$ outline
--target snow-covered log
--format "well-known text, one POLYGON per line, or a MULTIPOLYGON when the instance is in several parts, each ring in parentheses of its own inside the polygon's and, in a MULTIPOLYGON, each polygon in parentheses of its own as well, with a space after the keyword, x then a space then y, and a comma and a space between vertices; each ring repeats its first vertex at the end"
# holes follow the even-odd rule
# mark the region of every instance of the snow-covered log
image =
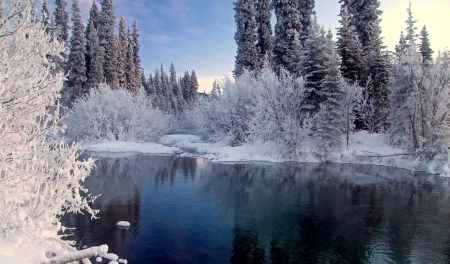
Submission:
POLYGON ((58 256, 47 261, 40 263, 43 264, 63 264, 75 261, 86 259, 93 257, 98 257, 96 256, 102 257, 106 255, 108 250, 108 246, 107 245, 103 245, 101 246, 93 247, 78 251, 69 253, 61 256, 58 256))

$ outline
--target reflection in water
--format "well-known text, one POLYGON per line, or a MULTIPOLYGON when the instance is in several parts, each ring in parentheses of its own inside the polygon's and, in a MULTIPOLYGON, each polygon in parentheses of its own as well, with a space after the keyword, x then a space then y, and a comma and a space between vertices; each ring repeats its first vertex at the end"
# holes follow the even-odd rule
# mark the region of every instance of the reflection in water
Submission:
POLYGON ((97 162, 98 169, 87 179, 85 185, 94 195, 102 194, 93 204, 94 208, 100 209, 99 219, 91 221, 87 215, 67 215, 62 219, 63 225, 77 227, 71 239, 78 241, 78 247, 108 244, 111 250, 128 259, 130 263, 354 263, 450 263, 450 211, 448 179, 426 174, 415 174, 408 171, 385 167, 335 164, 216 164, 193 158, 163 157, 137 155, 123 158, 100 158, 97 162), (132 223, 129 230, 118 229, 115 224, 123 219, 132 223))

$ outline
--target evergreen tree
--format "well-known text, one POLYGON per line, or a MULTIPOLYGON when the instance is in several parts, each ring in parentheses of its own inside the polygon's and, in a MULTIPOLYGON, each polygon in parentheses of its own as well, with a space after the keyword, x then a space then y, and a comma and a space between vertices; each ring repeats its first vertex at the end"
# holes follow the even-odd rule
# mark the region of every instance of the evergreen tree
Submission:
POLYGON ((272 60, 273 38, 272 26, 271 25, 270 0, 259 0, 255 3, 256 9, 255 7, 256 16, 255 20, 257 28, 257 41, 256 46, 258 54, 259 60, 259 65, 263 65, 266 60, 270 64, 272 64, 272 60))
POLYGON ((235 20, 237 28, 234 38, 236 42, 237 46, 237 54, 235 58, 235 68, 233 72, 234 76, 237 77, 241 75, 245 70, 251 71, 260 68, 257 51, 255 44, 257 39, 255 34, 256 28, 254 6, 253 0, 239 0, 233 4, 236 6, 234 7, 235 13, 235 20))
POLYGON ((172 91, 174 95, 174 99, 176 104, 176 107, 178 111, 182 111, 182 110, 184 106, 184 101, 183 97, 180 83, 178 81, 176 71, 174 66, 172 62, 170 70, 170 86, 172 87, 172 91))
MULTIPOLYGON (((46 0, 44 0, 42 4, 41 15, 42 13, 42 20, 41 18, 42 23, 42 27, 46 29, 45 30, 48 34, 50 31, 49 32, 50 20, 50 14, 48 9, 48 5, 46 0)), ((0 11, 0 15, 1 17, 1 13, 0 11)))
POLYGON ((86 75, 86 65, 85 60, 86 46, 86 42, 84 32, 84 27, 81 16, 81 11, 77 0, 73 0, 72 13, 72 23, 73 21, 72 34, 70 40, 70 51, 68 61, 68 67, 69 71, 68 80, 68 85, 73 88, 72 101, 82 95, 86 94, 86 90, 83 89, 85 81, 87 80, 86 75))
POLYGON ((299 10, 301 26, 300 39, 303 47, 308 35, 308 31, 311 25, 313 17, 315 14, 314 8, 315 6, 315 1, 313 0, 299 0, 298 9, 299 10))
POLYGON ((167 113, 172 113, 177 111, 173 93, 172 88, 170 84, 169 77, 165 70, 164 69, 162 63, 161 65, 161 90, 164 95, 165 99, 166 100, 162 101, 163 105, 163 111, 167 113))
POLYGON ((157 102, 156 103, 157 107, 162 111, 164 111, 163 106, 164 106, 164 102, 166 102, 166 96, 161 86, 161 74, 159 69, 158 68, 155 70, 155 74, 153 79, 153 83, 155 91, 155 98, 157 102))
POLYGON ((143 87, 145 91, 148 91, 149 89, 149 85, 147 80, 146 79, 145 74, 143 69, 141 72, 140 80, 141 78, 140 82, 141 82, 143 87))
POLYGON ((95 1, 96 0, 93 0, 91 8, 89 12, 89 20, 93 22, 93 27, 98 30, 98 22, 100 15, 98 7, 95 1))
POLYGON ((420 34, 420 38, 421 42, 419 46, 423 61, 425 64, 429 64, 433 62, 432 54, 435 52, 431 49, 431 46, 428 35, 429 35, 426 29, 426 26, 424 25, 422 30, 420 34))
MULTIPOLYGON (((95 45, 98 45, 98 26, 97 28, 99 15, 98 11, 98 7, 95 1, 96 0, 94 0, 92 4, 91 8, 89 12, 89 17, 85 33, 86 39, 87 40, 86 47, 85 62, 86 60, 86 71, 89 73, 91 69, 90 70, 92 58, 91 59, 90 54, 95 54, 95 53, 92 49, 92 41, 88 41, 93 39, 93 35, 91 35, 91 33, 95 28, 96 36, 97 34, 96 40, 97 44, 95 45)), ((103 74, 103 69, 102 71, 102 76, 103 74)), ((89 78, 89 74, 88 74, 88 78, 89 78)), ((103 62, 103 57, 102 60, 103 62)))
POLYGON ((135 67, 135 71, 137 83, 136 84, 139 88, 142 84, 139 79, 141 68, 141 61, 139 53, 140 52, 139 35, 140 37, 139 31, 137 25, 137 21, 138 20, 134 19, 133 26, 132 40, 133 46, 133 56, 135 67))
POLYGON ((348 10, 353 18, 353 24, 358 32, 359 38, 364 49, 369 46, 369 42, 374 38, 379 38, 378 32, 372 28, 375 25, 379 25, 380 20, 379 18, 383 12, 378 9, 380 5, 379 0, 340 0, 348 5, 348 10))
POLYGON ((98 33, 96 28, 95 28, 93 20, 89 20, 88 28, 92 29, 88 31, 87 40, 87 47, 89 47, 87 50, 87 58, 89 58, 89 63, 90 67, 87 70, 87 75, 86 90, 89 91, 89 90, 97 87, 100 83, 104 81, 103 65, 104 53, 104 49, 100 46, 99 41, 98 33))
POLYGON ((98 30, 100 45, 104 50, 104 63, 103 67, 105 79, 112 89, 117 89, 119 86, 119 82, 117 66, 117 55, 118 47, 117 38, 114 32, 115 31, 116 19, 113 0, 104 0, 101 5, 102 6, 98 22, 98 30))
POLYGON ((182 78, 182 82, 181 82, 183 97, 185 101, 185 102, 190 103, 191 101, 191 95, 190 82, 191 84, 190 78, 191 80, 190 75, 188 71, 185 71, 184 75, 182 78))
POLYGON ((279 73, 282 67, 295 76, 299 76, 300 74, 299 63, 301 59, 301 52, 302 50, 300 40, 301 28, 300 15, 298 9, 298 0, 274 0, 274 7, 277 20, 275 27, 274 45, 273 50, 275 68, 277 73, 279 73))
POLYGON ((124 17, 122 16, 119 22, 119 44, 117 58, 117 64, 119 83, 122 87, 128 87, 127 76, 126 72, 127 57, 127 50, 129 43, 127 33, 127 25, 124 17))
POLYGON ((335 50, 334 44, 331 37, 331 33, 329 33, 325 42, 324 62, 325 74, 324 78, 321 83, 320 89, 325 99, 320 105, 320 111, 316 117, 315 126, 315 134, 318 138, 318 144, 315 150, 315 153, 318 158, 323 161, 327 161, 331 160, 332 154, 336 150, 340 148, 342 144, 341 137, 343 130, 343 107, 342 107, 345 95, 343 90, 344 84, 340 71, 340 60, 338 55, 335 50))
POLYGON ((362 73, 363 59, 362 52, 363 54, 362 46, 360 42, 357 34, 356 29, 351 23, 351 18, 348 12, 346 4, 341 4, 341 12, 340 14, 341 18, 340 22, 341 26, 338 30, 337 50, 341 58, 341 72, 344 78, 350 80, 354 82, 361 79, 362 73))
POLYGON ((139 87, 140 87, 138 84, 139 80, 137 78, 135 66, 134 52, 131 35, 130 30, 128 27, 127 34, 127 41, 125 42, 128 42, 126 56, 126 71, 125 69, 126 77, 126 84, 127 84, 126 88, 135 94, 139 91, 139 87))
POLYGON ((318 113, 320 104, 325 99, 322 92, 320 91, 322 83, 326 74, 325 62, 327 49, 327 40, 324 28, 317 24, 317 20, 314 16, 310 29, 309 35, 305 43, 305 47, 300 65, 302 68, 302 73, 305 79, 305 98, 302 107, 302 111, 305 113, 309 112, 310 114, 318 113))
POLYGON ((409 46, 413 45, 416 46, 417 44, 417 38, 418 36, 416 32, 417 28, 414 24, 418 21, 413 19, 412 11, 412 7, 411 2, 409 2, 409 6, 407 9, 408 17, 406 21, 405 21, 407 25, 406 29, 406 33, 405 40, 407 45, 409 46))
POLYGON ((193 69, 190 76, 190 87, 191 93, 190 91, 191 97, 193 102, 197 102, 198 100, 198 88, 199 86, 195 71, 193 69))
POLYGON ((66 8, 67 4, 65 0, 55 0, 56 9, 55 10, 53 15, 55 18, 57 29, 55 36, 56 35, 58 40, 64 43, 67 43, 69 36, 69 28, 68 24, 69 18, 68 11, 67 13, 66 8))
POLYGON ((399 44, 395 46, 395 55, 397 58, 398 59, 406 52, 407 46, 406 40, 404 34, 402 30, 399 41, 399 44))

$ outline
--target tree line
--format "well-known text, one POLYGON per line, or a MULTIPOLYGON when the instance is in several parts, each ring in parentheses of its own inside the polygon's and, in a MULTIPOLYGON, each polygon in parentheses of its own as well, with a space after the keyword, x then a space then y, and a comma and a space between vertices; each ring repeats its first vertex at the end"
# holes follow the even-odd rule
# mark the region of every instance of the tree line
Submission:
MULTIPOLYGON (((379 0, 340 0, 340 26, 337 30, 337 40, 333 41, 333 34, 318 24, 314 9, 314 0, 237 0, 234 4, 236 27, 235 39, 237 46, 237 53, 235 59, 234 78, 245 84, 250 72, 254 82, 262 82, 261 87, 265 87, 268 81, 275 83, 271 78, 268 68, 274 71, 282 84, 288 73, 290 83, 296 78, 301 78, 301 85, 280 85, 292 96, 297 96, 295 110, 284 106, 276 110, 274 121, 282 132, 286 131, 279 121, 283 115, 279 112, 296 111, 289 114, 296 127, 303 129, 310 127, 310 134, 320 138, 319 145, 324 144, 316 154, 321 160, 326 160, 327 151, 334 149, 340 145, 340 136, 344 131, 347 136, 354 129, 363 129, 372 132, 385 132, 392 144, 430 158, 439 153, 447 153, 449 135, 446 131, 450 121, 446 113, 450 110, 448 105, 449 77, 449 63, 448 52, 443 52, 434 60, 426 26, 422 28, 420 35, 416 33, 417 29, 410 4, 407 9, 406 34, 402 32, 395 52, 386 51, 381 34, 380 19, 381 13, 379 0), (272 10, 277 18, 273 33, 271 22, 272 10), (302 92, 292 92, 293 88, 302 92)), ((251 125, 243 126, 238 138, 233 140, 233 144, 240 144, 250 137, 251 125)), ((278 92, 274 91, 266 100, 275 102, 278 92)), ((287 145, 292 145, 292 140, 286 140, 287 145)), ((286 104, 280 101, 273 106, 286 104)), ((247 119, 253 121, 254 115, 247 119)))
POLYGON ((67 4, 65 0, 55 0, 56 9, 51 17, 49 12, 47 2, 43 2, 41 11, 42 15, 42 25, 48 33, 68 47, 68 51, 51 59, 58 65, 57 69, 66 73, 67 77, 64 90, 65 97, 73 102, 81 96, 88 95, 90 90, 97 87, 101 83, 107 83, 111 89, 126 89, 135 94, 143 87, 147 93, 153 100, 153 106, 166 112, 175 113, 182 111, 185 106, 195 103, 197 99, 198 82, 194 69, 191 73, 185 72, 184 76, 178 78, 173 63, 170 69, 170 78, 162 67, 156 70, 154 76, 146 77, 141 65, 139 37, 140 36, 136 18, 131 29, 123 16, 119 19, 118 34, 115 34, 116 23, 115 6, 113 0, 104 0, 101 4, 101 12, 95 1, 93 0, 86 27, 82 22, 80 6, 78 0, 73 0, 71 20, 72 20, 71 34, 69 36, 69 14, 66 10, 67 4))

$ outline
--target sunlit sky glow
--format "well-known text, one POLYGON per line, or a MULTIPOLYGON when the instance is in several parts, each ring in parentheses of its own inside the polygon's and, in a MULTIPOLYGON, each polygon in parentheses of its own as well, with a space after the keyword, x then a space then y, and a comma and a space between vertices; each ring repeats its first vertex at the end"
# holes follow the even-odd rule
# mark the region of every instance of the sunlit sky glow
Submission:
MULTIPOLYGON (((141 56, 142 63, 146 76, 162 64, 167 71, 173 61, 179 76, 186 70, 195 70, 199 80, 199 92, 211 90, 213 81, 226 75, 230 76, 234 66, 234 58, 236 54, 236 45, 234 41, 235 27, 233 5, 234 0, 115 0, 117 21, 123 15, 131 26, 133 19, 137 19, 140 32, 141 56)), ((433 50, 438 51, 450 46, 450 0, 411 0, 413 13, 418 28, 417 33, 426 25, 433 50)), ((382 16, 382 35, 388 50, 393 50, 398 41, 401 31, 405 29, 406 11, 410 0, 380 0, 380 9, 384 12, 382 16)), ((316 11, 319 23, 335 32, 335 28, 339 27, 338 21, 339 7, 338 0, 316 0, 316 11)), ((92 0, 80 0, 83 18, 86 23, 92 0)), ((54 9, 54 0, 48 0, 51 14, 54 9)), ((65 0, 69 3, 67 10, 70 12, 72 0, 65 0)))

